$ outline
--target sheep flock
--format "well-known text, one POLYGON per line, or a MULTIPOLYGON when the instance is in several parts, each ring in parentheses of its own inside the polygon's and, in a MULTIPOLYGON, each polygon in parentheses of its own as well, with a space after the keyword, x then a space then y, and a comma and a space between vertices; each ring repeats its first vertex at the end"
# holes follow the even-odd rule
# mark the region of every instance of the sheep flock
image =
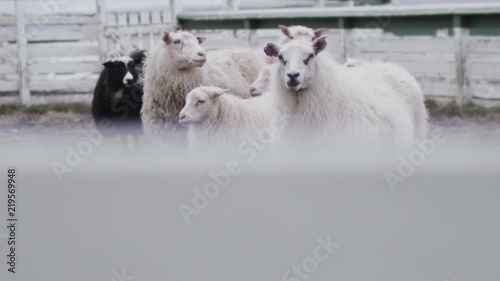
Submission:
POLYGON ((328 146, 343 141, 354 141, 412 148, 416 141, 425 139, 428 126, 428 116, 422 91, 414 76, 403 68, 393 63, 350 59, 344 64, 337 63, 327 49, 327 29, 313 29, 302 26, 279 26, 284 37, 277 43, 267 43, 263 49, 223 49, 207 50, 202 47, 205 37, 198 37, 186 31, 164 32, 162 40, 148 52, 141 51, 107 61, 94 93, 93 115, 98 127, 104 117, 113 117, 112 122, 123 123, 127 121, 142 129, 147 138, 154 142, 172 144, 195 154, 212 153, 235 149, 246 140, 264 139, 276 148, 286 144, 320 144, 328 146), (123 99, 135 92, 139 92, 139 101, 132 104, 123 99), (127 114, 116 114, 118 107, 127 114), (279 118, 281 127, 274 124, 279 118))

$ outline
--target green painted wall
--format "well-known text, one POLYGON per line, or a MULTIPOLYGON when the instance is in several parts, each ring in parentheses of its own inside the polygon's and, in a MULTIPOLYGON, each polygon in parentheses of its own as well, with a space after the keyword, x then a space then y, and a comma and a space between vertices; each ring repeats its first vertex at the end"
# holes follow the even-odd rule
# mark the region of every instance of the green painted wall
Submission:
POLYGON ((386 4, 391 2, 391 0, 354 0, 356 6, 357 5, 375 5, 386 4))

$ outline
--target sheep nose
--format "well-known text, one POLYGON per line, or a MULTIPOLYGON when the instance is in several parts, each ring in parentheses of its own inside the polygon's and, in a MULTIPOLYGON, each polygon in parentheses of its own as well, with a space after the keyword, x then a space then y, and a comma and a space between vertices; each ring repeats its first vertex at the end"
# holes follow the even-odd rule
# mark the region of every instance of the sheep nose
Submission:
POLYGON ((299 77, 301 75, 297 72, 291 72, 293 73, 288 73, 287 76, 291 79, 293 80, 299 77))
POLYGON ((133 79, 126 79, 126 81, 129 85, 130 84, 133 82, 133 79))
POLYGON ((184 114, 182 114, 179 116, 179 120, 181 120, 185 119, 186 115, 184 114))
POLYGON ((251 87, 250 89, 250 93, 252 93, 256 91, 256 88, 255 87, 251 87))
POLYGON ((206 53, 204 52, 198 52, 198 55, 201 57, 205 57, 206 55, 206 53))

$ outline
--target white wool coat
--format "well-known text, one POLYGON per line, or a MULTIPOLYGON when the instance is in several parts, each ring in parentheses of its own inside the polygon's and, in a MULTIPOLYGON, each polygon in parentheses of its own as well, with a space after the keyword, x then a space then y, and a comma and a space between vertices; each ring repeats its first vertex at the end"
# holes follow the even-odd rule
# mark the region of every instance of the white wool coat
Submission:
POLYGON ((265 64, 264 53, 253 50, 215 50, 207 53, 207 61, 203 67, 180 70, 173 65, 172 58, 168 48, 161 41, 148 55, 144 67, 144 94, 141 115, 145 134, 154 139, 163 139, 168 141, 169 138, 175 141, 185 141, 186 130, 178 124, 178 117, 180 110, 184 107, 186 95, 197 86, 210 85, 232 89, 233 94, 246 98, 250 97, 249 92, 250 85, 257 77, 259 71, 265 64))

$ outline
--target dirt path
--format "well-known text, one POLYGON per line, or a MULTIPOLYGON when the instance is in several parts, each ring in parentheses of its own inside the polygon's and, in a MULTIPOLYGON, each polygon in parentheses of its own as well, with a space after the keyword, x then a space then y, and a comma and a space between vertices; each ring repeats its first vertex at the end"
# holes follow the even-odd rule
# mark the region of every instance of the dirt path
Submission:
MULTIPOLYGON (((44 114, 32 114, 20 113, 5 115, 0 115, 0 143, 6 143, 30 141, 35 141, 38 143, 58 141, 67 142, 74 142, 96 131, 91 117, 87 114, 50 112, 44 114)), ((472 117, 462 119, 456 116, 440 116, 431 119, 431 131, 437 129, 442 130, 450 140, 469 143, 475 143, 487 140, 500 141, 500 113, 488 116, 482 117, 472 117)))

